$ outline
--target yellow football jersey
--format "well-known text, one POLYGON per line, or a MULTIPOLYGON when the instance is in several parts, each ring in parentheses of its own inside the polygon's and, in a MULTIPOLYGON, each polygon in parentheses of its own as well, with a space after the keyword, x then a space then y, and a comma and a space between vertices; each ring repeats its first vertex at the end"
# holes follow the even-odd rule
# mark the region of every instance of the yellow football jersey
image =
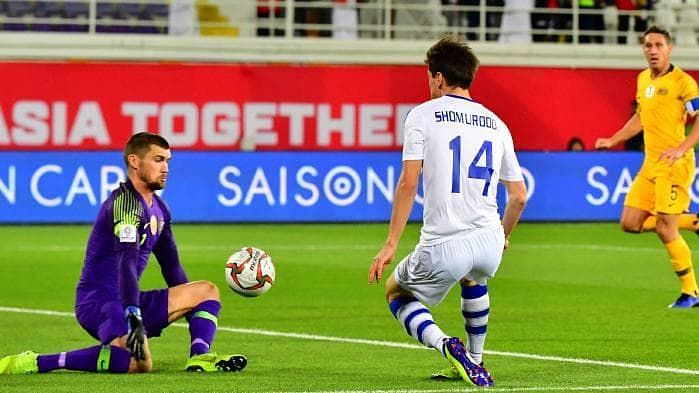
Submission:
MULTIPOLYGON (((646 158, 646 163, 652 163, 657 162, 660 156, 666 149, 677 146, 685 140, 685 125, 688 107, 695 104, 699 96, 699 90, 696 82, 693 78, 678 67, 672 65, 669 72, 655 79, 651 79, 650 69, 642 70, 637 79, 637 93, 638 111, 643 129, 646 158)), ((693 149, 689 149, 684 156, 694 155, 693 149)))

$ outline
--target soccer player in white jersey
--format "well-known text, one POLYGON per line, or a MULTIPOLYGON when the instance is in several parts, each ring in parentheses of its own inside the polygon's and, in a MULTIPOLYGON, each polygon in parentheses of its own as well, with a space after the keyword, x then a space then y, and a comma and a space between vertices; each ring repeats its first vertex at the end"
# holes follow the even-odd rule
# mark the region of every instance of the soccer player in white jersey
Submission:
POLYGON ((456 35, 446 35, 427 51, 426 59, 431 99, 411 110, 406 119, 402 169, 395 193, 387 240, 370 265, 368 282, 379 282, 385 268, 393 259, 414 202, 421 172, 423 177, 424 209, 420 241, 413 251, 398 264, 386 283, 386 298, 392 313, 410 335, 428 347, 435 349, 451 362, 451 367, 440 374, 447 378, 461 378, 478 386, 493 386, 493 379, 483 365, 482 356, 490 305, 486 283, 499 267, 503 251, 508 245, 508 238, 518 221, 526 203, 526 188, 508 128, 495 114, 471 98, 469 91, 478 65, 478 60, 468 45, 456 35), (434 321, 427 307, 439 304, 458 281, 461 287, 461 310, 465 323, 468 347, 459 338, 447 336, 434 321), (498 180, 504 185, 508 198, 502 219, 498 214, 496 198, 498 180))

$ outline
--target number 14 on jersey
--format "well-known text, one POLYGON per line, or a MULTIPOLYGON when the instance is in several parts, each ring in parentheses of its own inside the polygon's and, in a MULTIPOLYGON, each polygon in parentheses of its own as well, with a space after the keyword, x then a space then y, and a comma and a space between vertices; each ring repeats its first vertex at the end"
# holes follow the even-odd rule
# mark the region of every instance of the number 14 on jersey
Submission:
MULTIPOLYGON (((493 172, 492 157, 492 142, 485 140, 469 165, 468 170, 468 178, 485 180, 485 182, 482 193, 483 196, 487 196, 493 172), (478 163, 485 153, 485 166, 479 166, 478 163)), ((460 173, 461 151, 461 136, 457 136, 449 142, 449 147, 452 152, 452 193, 460 193, 461 189, 460 173)))

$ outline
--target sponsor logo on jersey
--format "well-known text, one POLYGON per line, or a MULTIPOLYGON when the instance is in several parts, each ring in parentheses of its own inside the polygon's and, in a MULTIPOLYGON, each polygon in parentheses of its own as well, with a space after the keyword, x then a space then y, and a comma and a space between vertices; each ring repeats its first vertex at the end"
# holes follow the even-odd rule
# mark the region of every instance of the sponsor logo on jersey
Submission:
POLYGON ((655 88, 653 85, 649 85, 645 90, 645 94, 646 98, 651 98, 653 97, 655 92, 655 88))
POLYGON ((118 230, 118 235, 120 243, 135 243, 137 238, 137 229, 135 225, 131 224, 121 224, 118 230))
POLYGON ((149 221, 150 231, 151 235, 156 235, 158 232, 158 220, 156 216, 155 215, 151 215, 149 221))

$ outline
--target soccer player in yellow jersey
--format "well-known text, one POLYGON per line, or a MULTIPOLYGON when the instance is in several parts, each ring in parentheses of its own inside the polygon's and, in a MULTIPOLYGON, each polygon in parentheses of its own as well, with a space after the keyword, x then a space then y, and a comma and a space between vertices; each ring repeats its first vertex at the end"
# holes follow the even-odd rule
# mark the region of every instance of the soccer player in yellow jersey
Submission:
POLYGON ((613 137, 598 139, 594 146, 599 149, 610 148, 634 136, 642 130, 644 134, 645 156, 642 166, 635 178, 625 200, 620 224, 624 231, 635 233, 654 230, 666 248, 672 265, 681 283, 681 295, 668 307, 687 308, 699 305, 699 292, 692 264, 690 248, 680 234, 678 229, 690 229, 695 231, 699 229, 697 215, 688 213, 690 201, 689 189, 694 178, 695 166, 695 155, 693 147, 699 140, 699 120, 695 121, 690 133, 685 138, 685 123, 687 115, 695 116, 699 111, 699 91, 695 80, 679 68, 670 63, 672 45, 669 32, 653 25, 643 34, 643 53, 650 67, 640 73, 637 80, 637 111, 613 137))

